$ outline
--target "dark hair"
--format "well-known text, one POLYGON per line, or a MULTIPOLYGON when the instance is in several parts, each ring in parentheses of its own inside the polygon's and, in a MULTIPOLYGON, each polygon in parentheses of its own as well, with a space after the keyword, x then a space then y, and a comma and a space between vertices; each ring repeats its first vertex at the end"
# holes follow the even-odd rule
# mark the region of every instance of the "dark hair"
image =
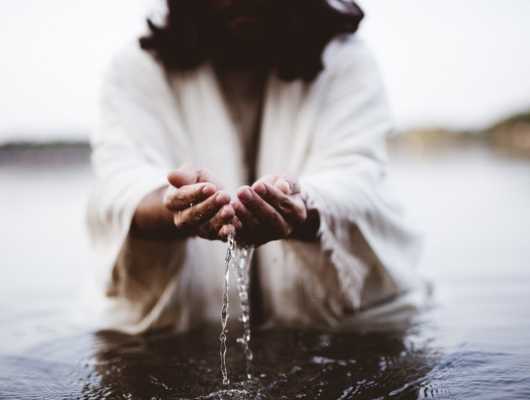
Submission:
MULTIPOLYGON (((337 35, 355 32, 364 15, 361 9, 351 0, 274 0, 281 3, 282 16, 275 28, 275 33, 279 39, 274 42, 274 51, 269 55, 270 61, 275 67, 279 78, 286 81, 300 79, 311 81, 323 70, 322 52, 330 40, 337 35)), ((211 0, 167 0, 168 12, 162 25, 158 26, 148 19, 150 34, 139 39, 141 48, 149 52, 169 70, 183 70, 196 68, 210 56, 215 48, 215 35, 211 35, 211 20, 205 17, 210 14, 211 0)))

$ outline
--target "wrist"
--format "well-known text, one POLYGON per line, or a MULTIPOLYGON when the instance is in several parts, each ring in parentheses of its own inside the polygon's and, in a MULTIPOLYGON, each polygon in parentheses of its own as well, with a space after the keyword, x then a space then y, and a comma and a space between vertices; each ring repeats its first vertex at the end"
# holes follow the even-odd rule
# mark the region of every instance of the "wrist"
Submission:
POLYGON ((132 220, 129 233, 133 236, 142 239, 162 241, 171 241, 186 238, 188 235, 181 231, 175 226, 173 215, 164 205, 163 201, 168 186, 164 186, 148 194, 138 205, 132 220))
POLYGON ((307 217, 305 221, 301 224, 295 227, 292 231, 288 238, 293 239, 309 242, 319 242, 318 232, 320 227, 320 215, 316 209, 311 209, 307 211, 307 217))

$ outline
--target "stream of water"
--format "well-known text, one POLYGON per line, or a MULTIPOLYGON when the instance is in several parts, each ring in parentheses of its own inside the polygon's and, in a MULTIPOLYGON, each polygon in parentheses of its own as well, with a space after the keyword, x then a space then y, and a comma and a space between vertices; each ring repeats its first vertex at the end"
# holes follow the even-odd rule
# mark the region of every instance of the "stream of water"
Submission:
POLYGON ((230 382, 227 371, 226 364, 226 354, 227 350, 226 341, 226 329, 228 318, 229 297, 228 293, 229 285, 229 268, 233 256, 234 242, 234 234, 232 230, 227 240, 227 249, 224 262, 225 262, 222 302, 221 317, 222 330, 220 336, 221 346, 220 350, 221 366, 221 370, 223 378, 223 384, 227 386, 230 382))
POLYGON ((241 311, 240 322, 242 320, 244 329, 242 337, 237 339, 237 342, 242 345, 246 361, 246 371, 247 379, 252 379, 252 364, 253 354, 249 346, 249 342, 251 337, 250 318, 249 289, 250 276, 249 272, 254 250, 254 247, 236 247, 236 250, 233 265, 237 280, 237 285, 240 302, 241 311))
POLYGON ((244 246, 238 246, 235 240, 235 233, 233 227, 227 239, 227 248, 224 261, 225 265, 221 317, 222 329, 220 337, 221 343, 220 358, 221 356, 221 370, 223 378, 223 384, 227 386, 230 382, 226 366, 226 354, 227 350, 226 341, 226 327, 228 318, 229 296, 228 298, 229 273, 230 265, 232 265, 236 276, 238 293, 240 302, 241 314, 239 319, 243 324, 243 336, 236 341, 241 344, 245 355, 246 365, 246 376, 248 380, 252 379, 252 364, 253 354, 249 346, 249 342, 251 337, 250 318, 249 289, 250 276, 249 272, 253 254, 255 248, 244 246))

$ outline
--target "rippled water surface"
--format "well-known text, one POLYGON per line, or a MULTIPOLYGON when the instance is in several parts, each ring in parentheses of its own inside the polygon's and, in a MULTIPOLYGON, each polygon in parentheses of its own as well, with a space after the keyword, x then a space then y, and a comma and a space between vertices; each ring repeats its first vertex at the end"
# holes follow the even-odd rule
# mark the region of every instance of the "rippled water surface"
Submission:
POLYGON ((241 336, 241 324, 229 324, 227 364, 231 385, 223 386, 219 365, 219 324, 181 335, 164 332, 136 337, 107 332, 89 332, 74 325, 70 313, 78 289, 90 267, 89 247, 83 224, 83 210, 92 176, 83 153, 52 158, 29 155, 22 164, 18 155, 0 163, 0 385, 0 399, 226 399, 333 399, 426 398, 530 399, 530 162, 501 157, 481 148, 430 156, 415 162, 394 159, 392 173, 395 186, 426 231, 426 246, 420 269, 435 285, 437 306, 405 331, 337 334, 290 330, 253 331, 254 380, 245 379, 245 359, 236 338, 241 336))

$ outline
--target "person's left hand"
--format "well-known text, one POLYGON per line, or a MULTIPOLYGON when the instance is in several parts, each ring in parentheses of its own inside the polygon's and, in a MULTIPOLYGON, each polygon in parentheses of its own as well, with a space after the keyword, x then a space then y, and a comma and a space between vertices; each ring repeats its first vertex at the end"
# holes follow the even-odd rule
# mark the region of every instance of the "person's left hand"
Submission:
POLYGON ((247 245, 259 246, 270 241, 282 239, 288 237, 295 228, 305 222, 307 217, 306 205, 300 195, 300 187, 297 177, 291 174, 271 174, 259 179, 251 186, 241 186, 237 192, 238 200, 232 204, 237 217, 233 224, 236 229, 236 240, 247 245))

